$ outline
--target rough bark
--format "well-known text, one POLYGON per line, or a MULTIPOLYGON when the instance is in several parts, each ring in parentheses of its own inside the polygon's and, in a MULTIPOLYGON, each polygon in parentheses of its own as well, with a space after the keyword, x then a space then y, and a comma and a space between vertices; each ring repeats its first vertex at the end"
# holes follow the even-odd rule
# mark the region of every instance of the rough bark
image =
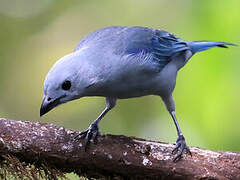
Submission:
POLYGON ((119 135, 103 135, 98 138, 98 143, 90 145, 85 153, 82 140, 74 141, 74 137, 79 133, 75 131, 65 129, 62 127, 58 127, 52 124, 45 124, 17 121, 4 119, 0 119, 0 152, 1 160, 10 155, 16 157, 22 162, 32 163, 40 166, 43 164, 49 167, 53 167, 63 172, 74 172, 80 175, 86 175, 90 177, 113 177, 117 175, 123 179, 182 179, 186 180, 191 179, 229 179, 240 180, 240 153, 217 151, 206 150, 194 147, 191 147, 192 156, 186 155, 179 161, 175 163, 173 161, 174 156, 171 153, 174 145, 159 142, 149 141, 133 137, 127 137, 119 135))

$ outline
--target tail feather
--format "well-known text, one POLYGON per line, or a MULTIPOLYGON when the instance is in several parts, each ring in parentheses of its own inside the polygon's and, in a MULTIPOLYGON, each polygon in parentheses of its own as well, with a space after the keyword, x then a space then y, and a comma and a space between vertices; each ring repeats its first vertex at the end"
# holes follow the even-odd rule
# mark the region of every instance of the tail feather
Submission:
POLYGON ((188 43, 188 44, 192 51, 194 53, 206 50, 211 48, 216 47, 228 48, 228 45, 236 46, 236 44, 229 43, 223 42, 206 41, 191 41, 189 42, 188 43))

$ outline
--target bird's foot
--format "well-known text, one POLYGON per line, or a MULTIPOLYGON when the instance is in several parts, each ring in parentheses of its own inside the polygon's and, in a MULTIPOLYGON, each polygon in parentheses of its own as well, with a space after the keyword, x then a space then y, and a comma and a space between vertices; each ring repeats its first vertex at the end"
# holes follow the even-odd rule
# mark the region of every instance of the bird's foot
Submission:
POLYGON ((92 123, 87 130, 84 131, 79 133, 74 139, 76 140, 78 139, 85 138, 85 142, 84 146, 85 150, 86 151, 88 144, 89 146, 90 141, 96 142, 98 134, 99 136, 100 134, 99 129, 97 124, 93 123, 92 123))
POLYGON ((192 156, 191 152, 189 148, 186 144, 185 139, 183 135, 179 135, 181 136, 178 136, 175 146, 172 152, 172 154, 178 153, 177 154, 173 161, 176 162, 182 158, 182 155, 184 151, 190 155, 192 156))

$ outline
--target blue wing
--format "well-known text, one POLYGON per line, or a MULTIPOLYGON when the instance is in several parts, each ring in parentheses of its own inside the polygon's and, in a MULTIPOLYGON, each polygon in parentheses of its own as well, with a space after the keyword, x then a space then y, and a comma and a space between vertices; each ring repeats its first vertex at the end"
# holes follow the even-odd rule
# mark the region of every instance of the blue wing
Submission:
POLYGON ((134 55, 138 55, 139 53, 150 54, 153 56, 152 60, 159 65, 159 71, 167 64, 171 61, 171 57, 177 53, 190 49, 186 42, 168 32, 156 29, 152 29, 144 27, 137 27, 115 26, 110 26, 112 27, 107 27, 96 31, 91 33, 81 40, 75 49, 75 51, 79 50, 83 45, 90 44, 95 45, 99 44, 102 50, 105 48, 108 52, 111 49, 114 53, 122 55, 130 54, 134 55))
POLYGON ((165 67, 165 65, 169 63, 170 60, 171 62, 171 57, 178 53, 179 53, 186 50, 190 50, 190 48, 187 43, 183 40, 179 38, 168 32, 156 29, 152 29, 140 27, 132 27, 133 29, 132 28, 133 33, 130 33, 131 35, 128 39, 126 46, 125 53, 130 54, 136 54, 144 52, 145 54, 151 53, 153 57, 153 61, 157 62, 159 65, 160 70, 165 67))

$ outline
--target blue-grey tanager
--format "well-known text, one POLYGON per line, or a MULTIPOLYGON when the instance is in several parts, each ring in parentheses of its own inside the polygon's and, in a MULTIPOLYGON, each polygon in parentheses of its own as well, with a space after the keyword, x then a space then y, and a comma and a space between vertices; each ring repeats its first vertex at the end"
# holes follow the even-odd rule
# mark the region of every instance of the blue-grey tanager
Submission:
POLYGON ((81 40, 74 52, 65 56, 56 62, 47 75, 44 84, 44 96, 40 111, 41 116, 57 106, 64 103, 86 96, 99 96, 106 97, 106 107, 97 119, 91 124, 87 130, 80 133, 78 137, 85 137, 85 148, 91 140, 95 140, 99 134, 98 123, 116 104, 117 99, 121 99, 151 95, 156 95, 161 97, 173 119, 177 130, 178 136, 173 152, 178 152, 174 160, 176 161, 181 158, 184 151, 191 153, 185 142, 185 139, 179 127, 175 114, 175 107, 172 95, 176 82, 177 73, 188 61, 195 53, 214 47, 222 47, 226 48, 226 45, 233 45, 233 44, 222 42, 198 41, 185 41, 168 32, 156 29, 152 29, 144 27, 136 27, 115 26, 104 28, 91 33, 81 40))

